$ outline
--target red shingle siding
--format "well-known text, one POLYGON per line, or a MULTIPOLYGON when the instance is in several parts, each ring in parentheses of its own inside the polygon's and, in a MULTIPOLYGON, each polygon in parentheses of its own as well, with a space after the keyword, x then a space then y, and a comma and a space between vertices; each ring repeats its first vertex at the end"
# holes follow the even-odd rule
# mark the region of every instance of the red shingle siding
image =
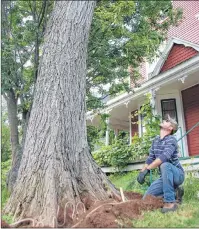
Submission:
MULTIPOLYGON (((187 131, 193 127, 198 121, 199 123, 199 84, 196 85, 183 91, 182 92, 182 96, 184 112, 185 119, 186 131, 187 131)), ((199 126, 198 126, 190 132, 187 136, 188 148, 189 154, 190 156, 199 155, 199 126)))
POLYGON ((168 70, 185 61, 198 54, 198 51, 190 47, 185 47, 184 45, 178 44, 174 44, 174 45, 171 50, 166 61, 165 62, 160 72, 163 72, 168 70))
POLYGON ((199 1, 173 1, 173 7, 176 8, 182 8, 183 10, 183 19, 179 26, 170 28, 168 32, 168 38, 175 37, 189 41, 195 43, 199 44, 199 21, 196 17, 196 13, 197 15, 199 12, 199 1))
MULTIPOLYGON (((136 81, 136 87, 142 86, 140 85, 145 82, 147 80, 146 75, 147 75, 146 72, 147 71, 146 68, 146 64, 144 63, 143 62, 140 66, 139 70, 140 76, 141 77, 137 80, 136 81)), ((130 75, 130 84, 131 88, 135 88, 135 84, 132 78, 133 78, 133 68, 129 67, 129 70, 128 68, 130 75)))

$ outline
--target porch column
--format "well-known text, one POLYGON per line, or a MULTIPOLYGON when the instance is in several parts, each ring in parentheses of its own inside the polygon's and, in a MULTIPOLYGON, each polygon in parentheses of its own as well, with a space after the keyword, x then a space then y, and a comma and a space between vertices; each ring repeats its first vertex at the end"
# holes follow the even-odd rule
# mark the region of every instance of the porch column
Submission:
POLYGON ((158 88, 154 88, 150 90, 151 96, 151 101, 150 102, 152 107, 152 111, 154 115, 157 114, 156 107, 156 92, 160 89, 158 88))
POLYGON ((109 129, 110 131, 109 126, 109 118, 107 118, 106 121, 107 126, 106 133, 106 138, 105 145, 108 146, 109 144, 109 129))
POLYGON ((118 134, 119 134, 119 130, 118 129, 114 129, 115 138, 117 138, 118 134))

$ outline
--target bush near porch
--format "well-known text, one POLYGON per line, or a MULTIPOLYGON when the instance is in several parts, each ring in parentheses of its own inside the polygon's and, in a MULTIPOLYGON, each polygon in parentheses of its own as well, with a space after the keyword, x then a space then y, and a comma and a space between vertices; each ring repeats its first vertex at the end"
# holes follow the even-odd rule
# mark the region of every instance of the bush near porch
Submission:
POLYGON ((143 145, 140 138, 136 136, 136 137, 133 138, 137 141, 131 145, 127 145, 125 140, 117 140, 111 145, 100 147, 102 148, 94 153, 93 152, 93 157, 98 164, 98 165, 103 166, 112 166, 116 168, 121 169, 128 165, 127 164, 136 160, 140 160, 146 157, 148 153, 148 148, 149 148, 147 144, 143 145))
POLYGON ((136 115, 140 114, 144 117, 142 125, 143 124, 145 128, 145 132, 141 138, 136 135, 132 138, 132 144, 127 144, 128 140, 126 139, 117 139, 110 145, 106 146, 102 146, 100 149, 93 153, 93 157, 97 163, 101 166, 112 166, 120 170, 121 169, 128 165, 128 163, 140 160, 146 158, 148 154, 153 140, 159 133, 159 127, 161 116, 153 114, 153 108, 150 103, 151 97, 150 93, 146 96, 146 100, 141 109, 136 115))

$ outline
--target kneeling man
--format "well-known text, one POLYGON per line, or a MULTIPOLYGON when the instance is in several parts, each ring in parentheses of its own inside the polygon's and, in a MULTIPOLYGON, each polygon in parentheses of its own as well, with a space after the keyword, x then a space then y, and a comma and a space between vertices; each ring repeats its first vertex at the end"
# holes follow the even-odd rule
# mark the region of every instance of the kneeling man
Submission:
POLYGON ((143 198, 145 198, 147 195, 160 196, 164 197, 164 206, 161 211, 164 213, 171 211, 175 211, 177 209, 176 198, 176 194, 175 190, 183 183, 184 179, 184 171, 179 161, 178 154, 178 148, 177 141, 173 134, 177 129, 177 122, 168 115, 168 119, 163 121, 160 125, 160 136, 157 136, 154 140, 151 147, 148 159, 147 159, 145 164, 138 177, 138 182, 143 179, 148 172, 152 169, 159 167, 160 173, 161 173, 160 178, 153 182, 146 192, 143 198))

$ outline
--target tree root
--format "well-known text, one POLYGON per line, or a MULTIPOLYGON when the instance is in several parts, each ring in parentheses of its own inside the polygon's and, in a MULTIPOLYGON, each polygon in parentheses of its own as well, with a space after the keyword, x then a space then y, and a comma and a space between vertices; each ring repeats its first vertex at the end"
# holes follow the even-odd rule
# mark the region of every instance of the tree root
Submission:
MULTIPOLYGON (((99 206, 94 209, 87 215, 86 216, 84 220, 87 218, 94 212, 103 206, 108 205, 116 205, 121 204, 121 202, 117 203, 111 202, 113 203, 106 203, 99 206)), ((72 228, 74 228, 78 226, 82 221, 81 219, 81 221, 72 226, 72 228)))
POLYGON ((25 218, 27 219, 22 219, 14 223, 10 224, 11 227, 16 227, 22 223, 26 222, 30 222, 31 221, 32 222, 32 226, 35 227, 35 220, 31 218, 25 218))

